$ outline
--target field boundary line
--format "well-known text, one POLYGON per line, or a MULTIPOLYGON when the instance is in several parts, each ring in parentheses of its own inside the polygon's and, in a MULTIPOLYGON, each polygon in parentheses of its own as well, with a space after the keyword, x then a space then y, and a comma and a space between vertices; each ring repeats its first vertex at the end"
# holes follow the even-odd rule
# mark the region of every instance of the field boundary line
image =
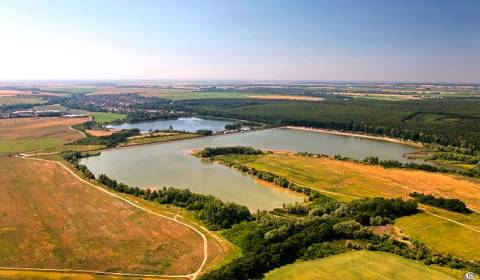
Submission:
POLYGON ((480 230, 468 225, 457 221, 446 217, 444 217, 440 215, 435 214, 426 210, 422 209, 424 212, 425 213, 436 217, 442 219, 449 221, 466 228, 476 232, 480 233, 480 230))
POLYGON ((82 131, 76 129, 70 126, 69 129, 70 129, 79 133, 82 135, 82 138, 86 138, 87 137, 85 133, 82 131))
MULTIPOLYGON (((24 156, 21 154, 15 156, 22 159, 40 161, 58 164, 79 180, 109 195, 121 200, 134 207, 149 213, 169 220, 180 224, 189 228, 197 233, 202 237, 204 248, 203 253, 204 257, 199 268, 191 274, 179 275, 156 275, 142 274, 126 273, 106 272, 90 270, 60 269, 51 269, 29 268, 24 268, 23 270, 28 270, 67 272, 67 270, 74 272, 94 273, 99 274, 105 274, 125 276, 155 277, 172 278, 189 278, 193 280, 197 278, 200 273, 203 269, 208 259, 208 244, 206 236, 203 233, 193 226, 186 223, 145 208, 123 197, 109 191, 104 188, 95 185, 81 177, 74 172, 62 163, 61 162, 24 156)), ((22 270, 21 268, 4 268, 0 267, 0 269, 22 270)), ((200 228, 209 232, 206 228, 199 226, 200 228)), ((214 234, 209 234, 211 235, 216 237, 214 234)), ((182 216, 178 215, 178 216, 183 218, 182 216)))

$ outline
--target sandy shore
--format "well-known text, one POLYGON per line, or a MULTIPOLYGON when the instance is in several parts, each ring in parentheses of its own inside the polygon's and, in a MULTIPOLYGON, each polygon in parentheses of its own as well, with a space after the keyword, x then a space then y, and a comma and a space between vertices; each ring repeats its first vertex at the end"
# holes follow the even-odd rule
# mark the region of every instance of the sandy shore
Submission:
POLYGON ((422 147, 424 146, 420 143, 411 141, 407 141, 395 138, 388 137, 382 136, 376 136, 356 133, 350 132, 337 131, 333 130, 321 129, 304 127, 292 126, 285 126, 285 128, 292 129, 308 131, 312 131, 316 132, 333 134, 335 135, 339 135, 353 137, 363 138, 390 142, 402 144, 418 147, 422 147))

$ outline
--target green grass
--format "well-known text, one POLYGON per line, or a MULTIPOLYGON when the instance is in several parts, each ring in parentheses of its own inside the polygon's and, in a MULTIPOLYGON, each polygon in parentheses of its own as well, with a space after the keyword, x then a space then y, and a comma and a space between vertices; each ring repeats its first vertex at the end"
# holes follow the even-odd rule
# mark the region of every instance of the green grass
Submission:
POLYGON ((7 96, 3 97, 0 97, 0 106, 4 105, 23 104, 37 104, 44 103, 45 101, 42 97, 30 96, 7 96))
POLYGON ((106 123, 118 120, 121 120, 125 118, 127 116, 123 114, 114 113, 110 113, 96 112, 92 114, 94 115, 93 116, 94 120, 99 123, 106 123))
MULTIPOLYGON (((480 232, 469 229, 455 223, 425 213, 421 213, 411 216, 403 217, 395 221, 395 225, 401 229, 404 233, 423 243, 428 247, 438 252, 447 253, 460 257, 473 260, 480 261, 480 250, 477 248, 480 243, 480 232)), ((433 213, 472 226, 472 228, 480 230, 480 214, 467 214, 469 215, 455 213, 430 207, 427 210, 433 213)))
POLYGON ((457 272, 450 270, 437 270, 432 267, 427 266, 419 262, 382 252, 360 251, 356 251, 311 261, 299 262, 276 269, 267 274, 265 280, 295 280, 348 279, 380 279, 401 280, 420 279, 424 280, 457 279, 457 272))
POLYGON ((22 152, 26 152, 30 151, 41 150, 55 147, 60 145, 64 142, 62 139, 54 138, 36 138, 38 139, 32 138, 34 139, 0 139, 0 155, 5 155, 14 154, 22 152))
POLYGON ((47 149, 43 150, 42 153, 49 153, 71 151, 81 151, 79 152, 86 151, 90 151, 99 150, 105 148, 105 146, 99 145, 83 145, 71 144, 67 144, 59 147, 54 147, 47 149))

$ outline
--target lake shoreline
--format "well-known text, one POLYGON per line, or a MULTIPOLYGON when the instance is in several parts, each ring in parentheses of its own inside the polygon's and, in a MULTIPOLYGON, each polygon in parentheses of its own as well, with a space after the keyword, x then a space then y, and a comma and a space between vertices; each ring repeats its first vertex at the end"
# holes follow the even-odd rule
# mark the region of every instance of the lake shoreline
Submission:
POLYGON ((378 136, 353 132, 341 131, 325 129, 313 128, 297 126, 283 126, 283 128, 298 130, 306 131, 310 131, 344 136, 362 138, 390 142, 400 144, 412 146, 420 148, 426 148, 422 143, 418 142, 409 141, 391 137, 383 136, 378 136))

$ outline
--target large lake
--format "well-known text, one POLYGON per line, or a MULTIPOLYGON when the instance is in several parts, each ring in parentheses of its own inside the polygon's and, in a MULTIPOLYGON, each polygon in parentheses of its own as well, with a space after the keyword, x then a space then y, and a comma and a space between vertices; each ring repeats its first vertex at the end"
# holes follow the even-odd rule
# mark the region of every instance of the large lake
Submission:
POLYGON ((240 145, 273 150, 301 151, 321 154, 346 156, 359 159, 374 155, 384 159, 393 159, 403 161, 409 161, 401 155, 408 153, 415 152, 418 148, 400 144, 355 137, 350 137, 317 132, 279 128, 275 129, 208 137, 158 144, 125 148, 103 151, 101 155, 81 160, 96 175, 103 173, 110 177, 133 186, 156 188, 167 186, 182 188, 188 188, 194 192, 214 195, 225 201, 235 202, 247 206, 252 210, 261 209, 269 210, 277 207, 281 207, 283 203, 289 203, 302 200, 302 198, 287 191, 262 185, 251 177, 219 164, 215 164, 203 161, 188 154, 190 150, 207 147, 240 145))
POLYGON ((182 118, 167 120, 162 120, 150 121, 134 123, 124 123, 116 125, 108 125, 107 128, 124 129, 128 129, 137 128, 142 131, 155 130, 166 130, 171 128, 175 130, 193 132, 195 132, 200 129, 210 130, 216 132, 224 130, 225 124, 230 124, 234 123, 231 121, 219 119, 200 117, 190 117, 186 118, 182 118))

